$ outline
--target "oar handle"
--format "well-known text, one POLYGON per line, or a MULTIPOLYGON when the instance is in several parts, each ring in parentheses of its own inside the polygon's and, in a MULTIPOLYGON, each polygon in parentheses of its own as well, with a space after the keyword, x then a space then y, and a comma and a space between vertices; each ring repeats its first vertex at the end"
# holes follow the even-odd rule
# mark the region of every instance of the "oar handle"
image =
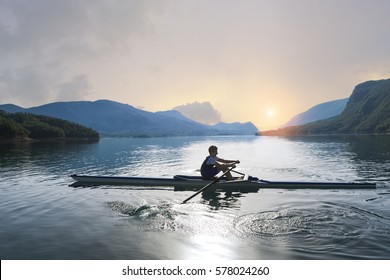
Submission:
POLYGON ((233 166, 227 170, 220 176, 216 178, 211 182, 209 183, 194 194, 189 197, 182 202, 182 204, 184 204, 191 199, 196 196, 200 193, 202 192, 210 186, 219 181, 220 179, 221 178, 229 172, 234 168, 236 167, 234 166, 233 166))

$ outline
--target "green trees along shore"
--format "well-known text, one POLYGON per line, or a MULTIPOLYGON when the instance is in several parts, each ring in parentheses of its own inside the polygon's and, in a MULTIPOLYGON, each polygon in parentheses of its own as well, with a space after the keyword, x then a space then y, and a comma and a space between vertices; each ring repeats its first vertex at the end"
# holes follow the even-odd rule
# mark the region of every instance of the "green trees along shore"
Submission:
POLYGON ((40 115, 36 115, 28 113, 8 113, 0 110, 0 140, 21 139, 41 139, 60 138, 58 139, 67 138, 90 139, 99 139, 99 133, 94 130, 78 124, 60 119, 40 115))

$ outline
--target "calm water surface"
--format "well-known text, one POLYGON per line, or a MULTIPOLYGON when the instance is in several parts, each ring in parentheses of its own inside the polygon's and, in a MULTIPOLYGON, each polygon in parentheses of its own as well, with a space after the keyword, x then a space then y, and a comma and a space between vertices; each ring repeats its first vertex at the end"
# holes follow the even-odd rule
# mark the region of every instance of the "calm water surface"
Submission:
POLYGON ((103 139, 95 143, 60 143, 0 144, 0 259, 356 259, 390 259, 390 137, 283 138, 251 137, 195 137, 140 139, 103 139), (261 190, 257 193, 227 195, 223 193, 196 197, 187 204, 179 204, 194 192, 176 192, 169 188, 148 189, 137 187, 121 187, 109 186, 77 188, 72 186, 71 174, 171 177, 176 174, 196 175, 210 144, 218 145, 221 158, 242 160, 236 170, 269 180, 340 181, 366 181, 379 183, 377 190, 261 190))

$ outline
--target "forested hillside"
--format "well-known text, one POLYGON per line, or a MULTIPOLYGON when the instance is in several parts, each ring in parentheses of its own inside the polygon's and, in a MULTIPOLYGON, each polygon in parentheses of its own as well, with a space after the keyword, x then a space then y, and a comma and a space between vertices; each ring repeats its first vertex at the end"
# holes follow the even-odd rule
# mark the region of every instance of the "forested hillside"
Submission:
POLYGON ((7 113, 0 110, 0 139, 29 138, 35 139, 54 138, 86 138, 95 139, 99 138, 99 134, 93 130, 75 123, 69 122, 61 119, 27 113, 7 113))

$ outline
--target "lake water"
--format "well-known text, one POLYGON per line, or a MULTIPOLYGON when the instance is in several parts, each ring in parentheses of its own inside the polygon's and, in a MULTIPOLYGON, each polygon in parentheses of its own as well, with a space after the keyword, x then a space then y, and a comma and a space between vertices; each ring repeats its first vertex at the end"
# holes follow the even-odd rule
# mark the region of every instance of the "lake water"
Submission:
POLYGON ((247 136, 243 137, 190 137, 142 139, 106 138, 94 143, 54 143, 0 144, 0 259, 390 259, 390 138, 385 136, 284 138, 247 136), (242 160, 236 170, 268 180, 335 181, 365 181, 379 183, 376 190, 298 190, 268 189, 253 193, 228 195, 223 193, 207 196, 198 195, 186 204, 179 204, 194 192, 178 191, 162 187, 157 189, 109 186, 74 188, 69 174, 171 177, 176 174, 198 175, 198 170, 210 144, 218 145, 220 158, 242 160))

